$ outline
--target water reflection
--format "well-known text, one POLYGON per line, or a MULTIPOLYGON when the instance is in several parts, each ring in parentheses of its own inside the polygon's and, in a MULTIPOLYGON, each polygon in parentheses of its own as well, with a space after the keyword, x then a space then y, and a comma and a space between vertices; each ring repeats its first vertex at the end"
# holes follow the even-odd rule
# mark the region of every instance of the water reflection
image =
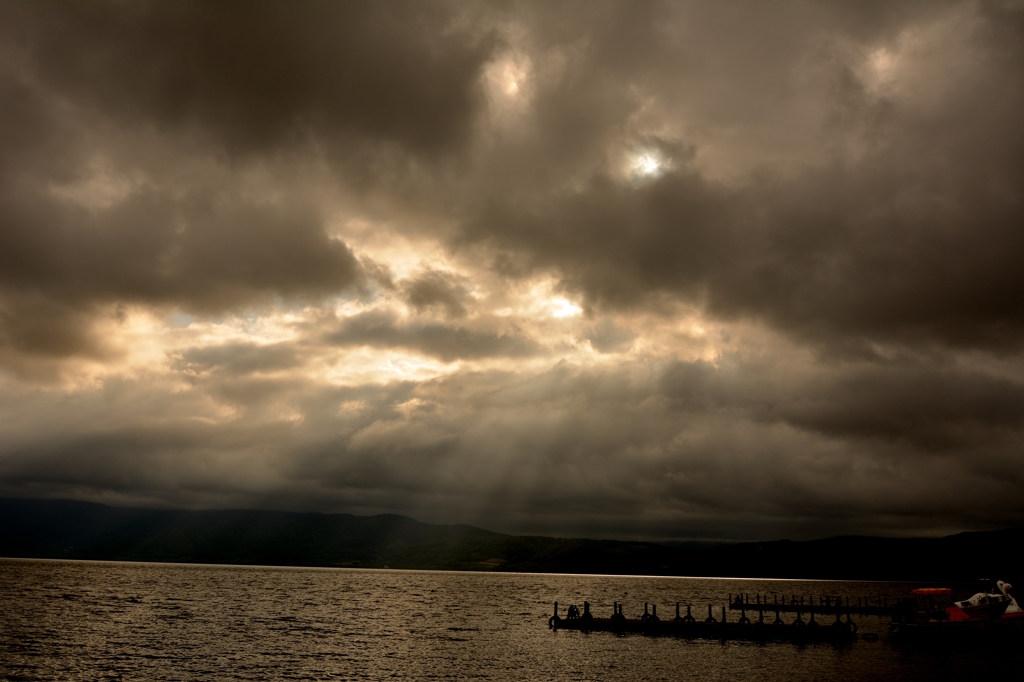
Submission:
MULTIPOLYGON (((0 625, 0 673, 8 679, 94 680, 103 678, 189 680, 212 679, 255 680, 293 678, 315 680, 358 679, 618 680, 695 678, 716 680, 889 679, 914 680, 981 678, 1020 669, 1024 656, 1020 651, 981 651, 967 647, 909 647, 887 641, 854 643, 846 646, 700 641, 547 630, 553 600, 563 604, 591 602, 596 615, 610 616, 613 602, 623 602, 626 617, 638 617, 645 602, 658 603, 662 614, 673 615, 675 601, 693 604, 695 615, 713 603, 717 612, 731 593, 899 598, 911 588, 904 584, 491 574, 0 560, 3 611, 0 625)), ((860 617, 861 632, 886 633, 882 618, 860 617)))

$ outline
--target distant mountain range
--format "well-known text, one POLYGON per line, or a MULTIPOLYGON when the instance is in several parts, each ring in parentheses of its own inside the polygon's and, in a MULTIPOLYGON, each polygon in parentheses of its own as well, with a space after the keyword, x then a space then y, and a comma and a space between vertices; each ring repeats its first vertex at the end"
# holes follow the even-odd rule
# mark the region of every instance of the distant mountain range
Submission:
POLYGON ((679 542, 673 546, 654 543, 506 535, 466 525, 427 524, 399 515, 364 516, 248 510, 187 511, 122 508, 68 500, 0 499, 0 557, 143 561, 261 565, 491 571, 829 579, 892 580, 965 582, 999 578, 1012 581, 1024 575, 1024 528, 966 533, 940 538, 906 539, 848 536, 801 542, 787 540, 707 546, 679 542))

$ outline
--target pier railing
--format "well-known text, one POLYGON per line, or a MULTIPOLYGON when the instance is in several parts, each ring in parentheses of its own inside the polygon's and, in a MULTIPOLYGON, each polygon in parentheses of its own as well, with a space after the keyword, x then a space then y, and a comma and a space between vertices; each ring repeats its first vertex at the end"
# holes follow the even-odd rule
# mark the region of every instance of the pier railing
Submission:
POLYGON ((848 597, 834 596, 806 596, 790 595, 788 602, 785 595, 764 595, 756 594, 753 599, 747 594, 739 594, 734 596, 730 594, 728 601, 730 610, 749 611, 754 613, 767 612, 814 614, 830 615, 847 614, 882 616, 892 616, 898 607, 897 603, 890 602, 888 597, 859 597, 852 600, 848 597))

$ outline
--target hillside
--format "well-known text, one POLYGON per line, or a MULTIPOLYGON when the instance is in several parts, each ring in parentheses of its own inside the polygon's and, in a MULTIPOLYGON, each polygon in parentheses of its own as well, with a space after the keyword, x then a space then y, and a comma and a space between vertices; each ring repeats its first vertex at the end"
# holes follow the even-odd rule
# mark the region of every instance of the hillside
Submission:
POLYGON ((0 499, 0 556, 9 557, 300 566, 470 570, 531 572, 934 581, 968 581, 997 578, 1012 580, 1021 573, 1024 529, 968 533, 941 538, 904 539, 850 536, 802 542, 784 540, 703 547, 699 545, 668 546, 654 543, 506 535, 466 525, 434 525, 398 515, 365 516, 247 510, 184 511, 120 508, 66 500, 0 499))

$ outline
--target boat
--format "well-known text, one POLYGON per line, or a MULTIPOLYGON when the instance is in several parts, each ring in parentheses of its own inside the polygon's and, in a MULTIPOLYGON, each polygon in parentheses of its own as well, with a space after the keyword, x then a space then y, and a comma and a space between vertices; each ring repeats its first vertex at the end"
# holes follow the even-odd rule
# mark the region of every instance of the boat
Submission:
POLYGON ((1016 603, 1009 595, 1005 593, 997 585, 998 592, 978 592, 968 599, 954 602, 952 606, 947 609, 951 621, 969 620, 991 620, 1001 618, 1012 604, 1016 603))
POLYGON ((912 598, 904 601, 893 611, 891 628, 894 634, 904 635, 948 633, 961 633, 965 636, 970 633, 989 634, 1003 630, 1015 630, 1024 629, 1024 614, 1010 593, 1012 586, 1001 581, 992 590, 977 593, 969 598, 958 601, 953 601, 953 590, 949 588, 920 588, 912 591, 912 598))

